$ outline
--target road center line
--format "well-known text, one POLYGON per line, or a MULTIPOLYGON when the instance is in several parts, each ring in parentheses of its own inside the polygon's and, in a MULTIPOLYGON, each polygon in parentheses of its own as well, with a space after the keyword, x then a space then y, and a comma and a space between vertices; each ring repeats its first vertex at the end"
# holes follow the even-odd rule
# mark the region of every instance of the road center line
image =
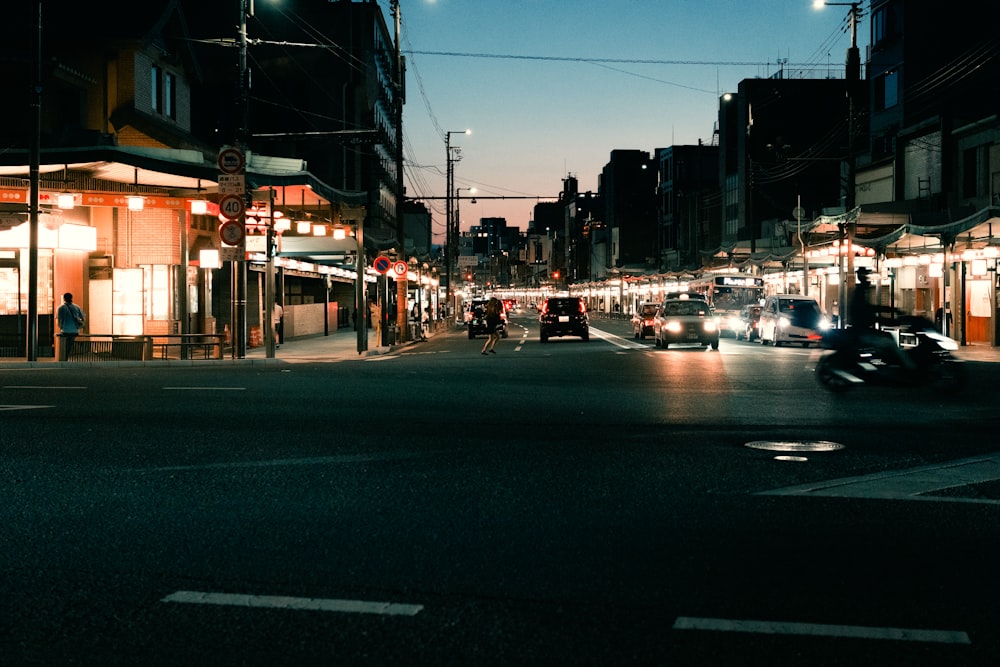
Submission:
POLYGON ((369 614, 414 616, 423 609, 422 605, 356 600, 306 598, 300 597, 215 593, 213 592, 178 591, 163 598, 161 602, 231 606, 259 608, 369 614))
POLYGON ((5 389, 15 389, 24 390, 28 389, 55 390, 84 390, 88 387, 80 386, 57 386, 35 385, 8 385, 3 387, 5 389))
POLYGON ((167 386, 162 388, 165 390, 177 390, 186 391, 190 390, 219 391, 245 391, 246 387, 222 387, 200 386, 167 386))
POLYGON ((967 632, 959 631, 840 625, 769 621, 686 617, 678 617, 673 627, 676 630, 694 630, 726 632, 739 632, 761 634, 808 635, 881 640, 908 641, 953 644, 972 644, 967 632))

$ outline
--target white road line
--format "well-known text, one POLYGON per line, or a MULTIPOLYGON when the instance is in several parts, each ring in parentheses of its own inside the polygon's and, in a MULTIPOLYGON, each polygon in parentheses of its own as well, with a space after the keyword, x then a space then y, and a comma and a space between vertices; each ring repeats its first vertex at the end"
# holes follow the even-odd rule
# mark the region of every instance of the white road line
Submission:
POLYGON ((188 591, 178 591, 161 599, 162 602, 196 604, 203 604, 257 608, 336 612, 369 614, 414 616, 423 609, 422 605, 355 600, 306 598, 298 597, 230 594, 188 591))
POLYGON ((750 620, 736 620, 711 618, 679 617, 672 628, 679 630, 691 630, 786 635, 807 635, 852 638, 970 645, 971 641, 967 633, 960 631, 842 625, 750 620))
POLYGON ((3 387, 5 389, 18 389, 22 390, 27 389, 60 390, 84 390, 88 387, 80 386, 57 386, 35 385, 8 385, 3 387))
POLYGON ((614 334, 609 333, 595 328, 591 325, 590 330, 590 334, 597 338, 604 340, 620 348, 627 349, 648 349, 648 346, 643 344, 634 342, 614 334))
POLYGON ((798 495, 933 501, 938 502, 958 502, 992 504, 1000 504, 996 499, 966 498, 954 496, 927 496, 930 492, 1000 479, 1000 452, 990 455, 986 455, 904 470, 828 480, 760 492, 757 495, 798 495))
POLYGON ((139 472, 153 472, 170 471, 251 468, 260 468, 294 466, 336 464, 348 464, 404 460, 430 454, 447 453, 448 450, 433 451, 425 452, 391 452, 360 454, 352 454, 294 459, 284 459, 238 462, 224 462, 189 465, 165 466, 138 469, 139 472))
POLYGON ((245 391, 246 387, 224 387, 202 386, 164 386, 163 390, 179 390, 183 391, 192 390, 199 391, 197 390, 206 391, 245 391))
POLYGON ((11 410, 24 410, 33 409, 52 408, 56 406, 52 405, 0 405, 0 411, 11 410))

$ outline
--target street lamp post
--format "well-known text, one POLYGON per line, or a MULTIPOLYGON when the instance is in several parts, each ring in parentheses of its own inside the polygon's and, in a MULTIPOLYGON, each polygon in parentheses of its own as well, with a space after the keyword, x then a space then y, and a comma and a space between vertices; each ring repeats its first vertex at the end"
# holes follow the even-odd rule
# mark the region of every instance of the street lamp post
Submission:
POLYGON ((453 269, 457 240, 457 236, 453 218, 451 194, 454 182, 453 160, 452 156, 451 135, 456 134, 471 134, 471 129, 459 131, 446 131, 446 243, 445 258, 448 284, 447 289, 447 308, 449 312, 453 305, 454 290, 453 285, 454 273, 453 269))
MULTIPOLYGON (((849 251, 852 243, 856 218, 853 212, 856 204, 855 123, 855 112, 854 105, 857 87, 860 80, 860 58, 857 42, 857 26, 861 16, 860 2, 828 2, 824 0, 814 0, 813 6, 817 9, 827 6, 850 6, 849 22, 851 35, 851 44, 846 53, 845 78, 848 107, 847 114, 847 133, 846 180, 844 197, 845 219, 842 230, 842 249, 849 251)), ((839 289, 839 314, 840 328, 845 326, 845 311, 847 295, 846 279, 849 275, 853 285, 853 253, 847 252, 838 257, 842 273, 839 289), (848 263, 846 269, 842 266, 844 262, 848 263)))

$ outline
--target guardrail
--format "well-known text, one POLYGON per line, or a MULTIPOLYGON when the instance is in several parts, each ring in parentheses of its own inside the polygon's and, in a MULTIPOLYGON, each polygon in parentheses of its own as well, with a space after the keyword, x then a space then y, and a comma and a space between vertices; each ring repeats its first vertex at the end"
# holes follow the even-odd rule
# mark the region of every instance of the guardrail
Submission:
POLYGON ((152 336, 139 336, 83 334, 79 334, 76 338, 71 349, 66 349, 64 334, 59 334, 58 360, 73 362, 139 360, 148 360, 152 358, 152 336))
POLYGON ((222 359, 225 334, 167 334, 152 336, 154 352, 159 359, 193 359, 197 358, 206 359, 222 359))
POLYGON ((172 334, 150 335, 79 334, 67 354, 64 334, 58 334, 58 359, 62 361, 77 362, 121 361, 140 361, 178 359, 219 359, 223 357, 224 334, 172 334))

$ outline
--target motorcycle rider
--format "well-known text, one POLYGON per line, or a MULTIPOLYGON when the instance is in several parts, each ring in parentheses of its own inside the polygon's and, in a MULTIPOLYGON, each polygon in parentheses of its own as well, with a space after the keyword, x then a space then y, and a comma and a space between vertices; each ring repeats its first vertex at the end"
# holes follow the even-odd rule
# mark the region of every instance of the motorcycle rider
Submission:
POLYGON ((859 267, 856 272, 857 282, 848 305, 849 322, 856 346, 869 346, 875 349, 885 361, 896 364, 906 369, 914 369, 914 363, 898 345, 892 335, 887 332, 876 329, 878 318, 878 308, 869 301, 871 286, 868 267, 859 267))

